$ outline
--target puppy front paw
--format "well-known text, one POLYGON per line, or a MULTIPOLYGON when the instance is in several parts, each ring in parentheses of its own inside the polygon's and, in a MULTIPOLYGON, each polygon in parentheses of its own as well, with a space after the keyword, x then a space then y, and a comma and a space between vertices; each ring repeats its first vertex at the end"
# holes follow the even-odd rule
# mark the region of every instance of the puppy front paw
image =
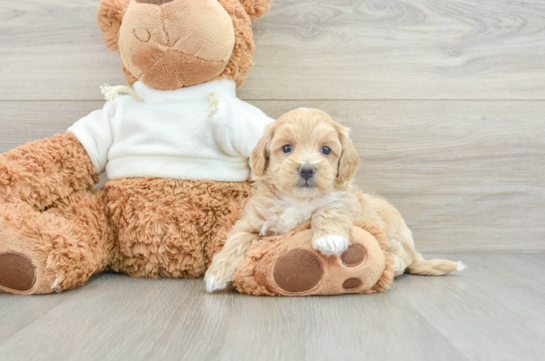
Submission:
POLYGON ((338 256, 348 249, 349 244, 349 239, 343 236, 335 235, 326 235, 321 237, 313 239, 312 243, 313 249, 320 251, 323 255, 328 256, 338 256))

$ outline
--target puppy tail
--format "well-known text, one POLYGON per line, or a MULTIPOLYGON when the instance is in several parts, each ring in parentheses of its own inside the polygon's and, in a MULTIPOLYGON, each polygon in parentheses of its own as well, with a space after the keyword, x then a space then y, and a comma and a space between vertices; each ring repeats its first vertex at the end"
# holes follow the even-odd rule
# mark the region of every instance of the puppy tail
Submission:
POLYGON ((465 269, 466 265, 460 261, 456 262, 448 260, 439 259, 425 260, 424 259, 421 254, 417 252, 414 263, 407 267, 407 272, 411 274, 429 276, 439 276, 446 275, 454 271, 461 271, 465 269))

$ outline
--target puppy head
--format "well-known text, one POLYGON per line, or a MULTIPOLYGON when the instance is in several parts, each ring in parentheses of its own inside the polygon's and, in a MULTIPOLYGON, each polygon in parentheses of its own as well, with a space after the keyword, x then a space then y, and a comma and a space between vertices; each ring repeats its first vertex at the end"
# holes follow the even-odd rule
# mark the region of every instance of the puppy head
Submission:
POLYGON ((287 113, 269 125, 264 136, 258 143, 251 156, 254 178, 258 178, 264 175, 278 188, 297 198, 312 198, 330 191, 337 185, 350 180, 357 170, 359 163, 359 158, 352 142, 348 136, 349 130, 333 120, 327 113, 318 110, 302 108, 287 113))

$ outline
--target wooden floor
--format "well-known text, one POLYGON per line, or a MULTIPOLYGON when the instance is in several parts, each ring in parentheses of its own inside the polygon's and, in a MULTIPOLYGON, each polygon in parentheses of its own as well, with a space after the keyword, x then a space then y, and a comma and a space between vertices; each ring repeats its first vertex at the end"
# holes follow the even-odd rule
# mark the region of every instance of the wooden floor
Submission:
POLYGON ((543 360, 545 353, 545 253, 478 253, 474 254, 427 254, 426 257, 445 257, 464 260, 469 266, 464 272, 437 278, 405 275, 395 280, 390 290, 384 294, 297 298, 278 298, 246 296, 230 291, 212 295, 205 294, 203 280, 134 279, 121 275, 106 273, 97 275, 84 287, 56 295, 38 296, 19 296, 0 294, 0 360, 317 360, 402 360, 406 361, 445 360, 543 360))

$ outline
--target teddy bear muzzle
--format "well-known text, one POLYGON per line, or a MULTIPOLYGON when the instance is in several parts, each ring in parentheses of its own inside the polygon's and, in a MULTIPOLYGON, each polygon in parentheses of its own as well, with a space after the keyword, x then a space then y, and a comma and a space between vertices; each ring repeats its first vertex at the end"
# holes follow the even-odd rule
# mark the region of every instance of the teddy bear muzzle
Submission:
POLYGON ((227 65, 232 53, 235 42, 234 26, 230 16, 217 0, 132 0, 128 7, 120 29, 119 48, 122 61, 128 71, 138 79, 150 87, 163 90, 170 90, 201 83, 212 80, 221 74, 227 65))

